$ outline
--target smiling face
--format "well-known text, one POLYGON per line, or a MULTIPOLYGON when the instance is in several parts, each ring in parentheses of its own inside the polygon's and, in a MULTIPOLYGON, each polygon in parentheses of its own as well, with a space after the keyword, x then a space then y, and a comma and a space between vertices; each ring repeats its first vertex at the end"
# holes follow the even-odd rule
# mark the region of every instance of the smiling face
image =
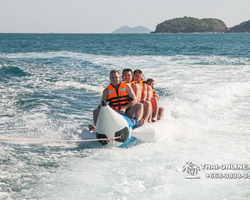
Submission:
POLYGON ((134 79, 135 81, 139 81, 143 80, 144 76, 143 78, 143 74, 139 73, 135 73, 134 75, 134 79))
POLYGON ((154 86, 154 81, 149 81, 148 80, 147 85, 150 85, 152 88, 153 90, 154 86))
POLYGON ((125 82, 130 83, 132 80, 132 72, 130 71, 124 71, 122 75, 122 76, 123 81, 127 81, 125 82))
POLYGON ((114 72, 110 74, 110 80, 112 85, 117 86, 120 82, 120 76, 118 72, 114 72))

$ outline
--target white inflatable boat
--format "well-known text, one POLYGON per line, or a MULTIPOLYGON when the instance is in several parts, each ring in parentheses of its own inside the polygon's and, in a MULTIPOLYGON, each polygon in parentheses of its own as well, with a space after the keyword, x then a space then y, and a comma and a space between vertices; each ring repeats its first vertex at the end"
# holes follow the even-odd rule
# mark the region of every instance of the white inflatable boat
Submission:
POLYGON ((134 128, 135 122, 136 121, 132 120, 126 116, 118 113, 109 107, 106 103, 107 102, 103 102, 100 110, 96 126, 96 130, 95 134, 97 139, 105 139, 103 140, 99 140, 103 145, 107 145, 121 147, 126 147, 137 139, 143 142, 150 142, 154 141, 155 137, 155 131, 151 124, 150 123, 144 124, 144 125, 137 128, 134 128), (110 138, 112 140, 106 140, 110 138))

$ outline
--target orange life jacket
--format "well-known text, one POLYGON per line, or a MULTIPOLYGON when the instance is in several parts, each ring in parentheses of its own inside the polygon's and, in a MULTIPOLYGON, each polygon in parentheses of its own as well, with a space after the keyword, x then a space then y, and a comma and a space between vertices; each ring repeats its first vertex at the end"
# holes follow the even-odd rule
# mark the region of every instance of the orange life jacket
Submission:
POLYGON ((132 81, 131 84, 138 83, 137 81, 132 81))
POLYGON ((127 83, 131 86, 135 83, 129 82, 131 83, 129 83, 125 81, 122 82, 127 83))
POLYGON ((153 97, 155 93, 156 95, 156 91, 154 90, 152 90, 152 95, 153 97))
POLYGON ((133 81, 131 82, 132 84, 137 83, 139 83, 141 90, 141 92, 143 92, 144 86, 144 80, 139 81, 137 82, 138 81, 133 81))
POLYGON ((109 106, 113 109, 117 110, 118 111, 122 108, 129 103, 130 99, 130 98, 126 90, 126 84, 125 82, 121 82, 117 90, 111 83, 108 87, 108 97, 107 101, 109 101, 109 106))

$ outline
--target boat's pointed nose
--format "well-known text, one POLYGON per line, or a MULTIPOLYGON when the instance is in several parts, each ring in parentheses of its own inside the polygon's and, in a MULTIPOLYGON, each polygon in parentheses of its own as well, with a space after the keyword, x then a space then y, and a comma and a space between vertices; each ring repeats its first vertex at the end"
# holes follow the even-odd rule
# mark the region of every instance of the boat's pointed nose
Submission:
MULTIPOLYGON (((129 131, 128 124, 125 118, 117 112, 110 108, 104 100, 102 104, 98 117, 97 123, 96 126, 96 136, 98 139, 103 138, 110 138, 117 137, 121 135, 123 135, 123 139, 115 139, 115 146, 119 146, 122 143, 126 141, 129 136, 129 131)), ((106 141, 101 143, 104 143, 102 144, 108 143, 106 141)))
POLYGON ((104 100, 102 103, 103 108, 104 107, 108 105, 107 104, 104 100))

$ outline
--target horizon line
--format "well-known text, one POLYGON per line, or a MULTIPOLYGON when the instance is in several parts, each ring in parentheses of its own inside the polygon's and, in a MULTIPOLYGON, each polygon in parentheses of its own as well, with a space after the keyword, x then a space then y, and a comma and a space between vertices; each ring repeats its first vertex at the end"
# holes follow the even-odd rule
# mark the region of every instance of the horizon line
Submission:
POLYGON ((77 32, 73 33, 67 32, 0 32, 0 34, 151 34, 149 33, 111 33, 113 32, 109 33, 86 33, 82 32, 84 33, 77 32))

